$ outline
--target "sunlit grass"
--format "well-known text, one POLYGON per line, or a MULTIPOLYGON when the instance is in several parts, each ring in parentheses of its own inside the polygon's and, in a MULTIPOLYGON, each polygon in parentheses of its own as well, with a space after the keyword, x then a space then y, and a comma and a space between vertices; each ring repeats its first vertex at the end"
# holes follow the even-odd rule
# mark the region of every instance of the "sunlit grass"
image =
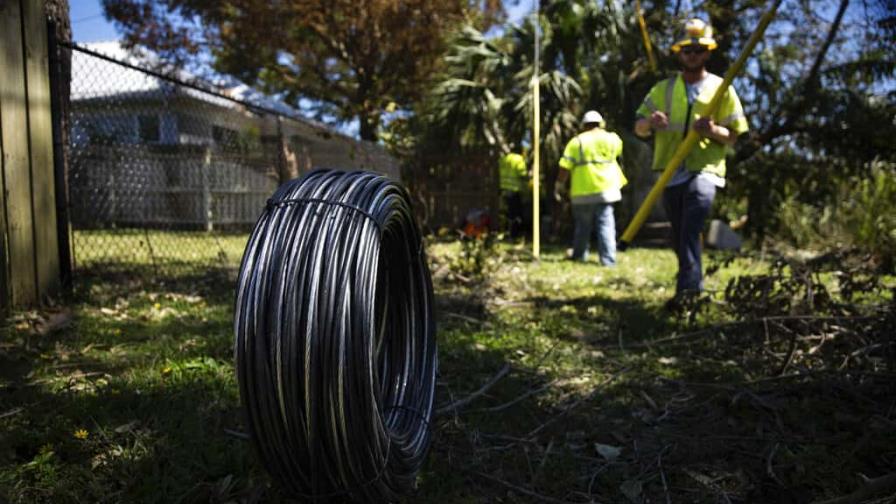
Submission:
POLYGON ((124 228, 109 230, 78 230, 73 232, 72 239, 75 268, 92 269, 110 267, 122 270, 129 267, 148 268, 146 267, 187 269, 196 265, 210 265, 222 267, 238 266, 248 238, 248 233, 230 233, 195 231, 170 231, 135 229, 124 228))

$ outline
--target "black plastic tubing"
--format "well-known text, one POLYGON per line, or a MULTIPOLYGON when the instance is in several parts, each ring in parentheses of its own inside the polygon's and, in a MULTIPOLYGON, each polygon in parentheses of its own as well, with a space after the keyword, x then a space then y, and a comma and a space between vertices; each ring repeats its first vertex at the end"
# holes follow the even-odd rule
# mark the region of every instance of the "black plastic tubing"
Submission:
POLYGON ((249 435, 266 469, 289 494, 314 500, 392 501, 412 490, 430 444, 437 362, 431 280, 420 235, 405 188, 375 173, 318 170, 281 186, 271 198, 250 236, 241 265, 235 301, 235 364, 249 435))

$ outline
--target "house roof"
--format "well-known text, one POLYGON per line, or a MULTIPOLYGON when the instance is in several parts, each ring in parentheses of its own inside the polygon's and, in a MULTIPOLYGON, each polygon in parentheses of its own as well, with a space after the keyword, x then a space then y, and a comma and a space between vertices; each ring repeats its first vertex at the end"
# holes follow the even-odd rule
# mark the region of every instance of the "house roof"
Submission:
POLYGON ((300 111, 243 83, 231 79, 222 85, 215 85, 183 69, 165 67, 157 55, 144 49, 130 50, 123 47, 119 41, 105 41, 78 45, 85 50, 73 50, 72 58, 71 98, 73 102, 127 97, 140 98, 156 98, 176 96, 185 96, 213 105, 236 110, 246 109, 246 104, 290 118, 298 124, 315 132, 319 142, 329 143, 328 138, 337 138, 354 145, 367 153, 367 157, 380 159, 379 163, 394 164, 395 160, 382 147, 373 142, 359 140, 301 115, 300 111), (139 70, 153 67, 159 68, 160 72, 139 70), (110 59, 104 59, 90 53, 96 53, 110 59), (175 80, 188 85, 178 85, 175 80), (208 88, 211 92, 201 91, 208 88))
POLYGON ((304 116, 300 110, 233 78, 221 77, 217 83, 211 82, 188 71, 167 65, 154 53, 142 48, 127 49, 118 41, 103 41, 99 42, 77 44, 82 50, 73 50, 72 57, 71 99, 75 101, 127 96, 140 96, 145 97, 169 95, 188 96, 211 104, 234 109, 242 109, 246 104, 285 116, 327 133, 357 140, 313 119, 304 116), (160 74, 187 85, 179 86, 170 80, 162 78, 160 74), (91 53, 98 54, 115 61, 100 58, 91 53), (225 95, 229 100, 217 95, 225 95))
MULTIPOLYGON (((214 92, 206 92, 186 86, 178 86, 177 93, 229 108, 240 108, 239 104, 215 95, 216 93, 325 128, 325 126, 303 117, 298 110, 282 102, 264 94, 245 84, 232 81, 223 85, 210 83, 186 70, 166 67, 154 53, 141 49, 128 50, 118 41, 105 41, 78 45, 79 47, 138 68, 157 67, 165 75, 188 84, 208 89, 214 92)), ((156 75, 96 57, 88 52, 74 50, 72 56, 72 69, 71 96, 73 100, 83 100, 125 95, 144 95, 158 93, 172 93, 175 84, 156 75)))

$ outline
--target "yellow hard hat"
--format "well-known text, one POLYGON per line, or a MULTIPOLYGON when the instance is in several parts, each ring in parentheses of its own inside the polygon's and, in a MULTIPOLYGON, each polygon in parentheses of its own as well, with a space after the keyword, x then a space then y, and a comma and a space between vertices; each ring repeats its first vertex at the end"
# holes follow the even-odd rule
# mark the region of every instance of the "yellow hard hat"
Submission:
POLYGON ((717 48, 717 44, 713 37, 713 32, 712 27, 699 18, 692 18, 685 23, 684 32, 679 40, 672 45, 672 51, 678 53, 682 47, 690 45, 701 45, 706 46, 708 50, 713 50, 717 48))

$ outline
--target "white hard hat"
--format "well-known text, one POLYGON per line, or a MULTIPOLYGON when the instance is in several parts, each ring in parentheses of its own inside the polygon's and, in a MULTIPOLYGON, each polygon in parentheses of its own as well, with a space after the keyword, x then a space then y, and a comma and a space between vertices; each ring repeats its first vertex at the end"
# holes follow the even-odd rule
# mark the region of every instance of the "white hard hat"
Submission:
POLYGON ((582 125, 591 124, 597 124, 602 125, 604 124, 604 120, 601 114, 594 110, 588 110, 584 115, 582 119, 582 125))

